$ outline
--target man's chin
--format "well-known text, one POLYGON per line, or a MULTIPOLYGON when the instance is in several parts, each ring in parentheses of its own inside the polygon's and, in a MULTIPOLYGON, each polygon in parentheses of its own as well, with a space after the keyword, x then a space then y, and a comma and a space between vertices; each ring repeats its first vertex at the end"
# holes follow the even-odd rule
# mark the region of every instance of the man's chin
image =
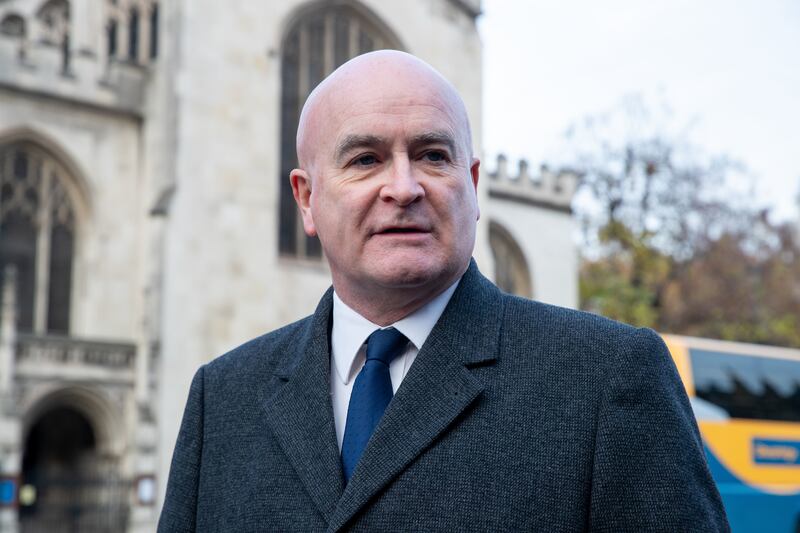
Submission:
POLYGON ((383 261, 372 273, 372 278, 378 285, 388 289, 408 289, 420 287, 426 287, 447 281, 449 270, 444 262, 431 261, 429 257, 425 260, 409 261, 398 258, 393 261, 383 261))

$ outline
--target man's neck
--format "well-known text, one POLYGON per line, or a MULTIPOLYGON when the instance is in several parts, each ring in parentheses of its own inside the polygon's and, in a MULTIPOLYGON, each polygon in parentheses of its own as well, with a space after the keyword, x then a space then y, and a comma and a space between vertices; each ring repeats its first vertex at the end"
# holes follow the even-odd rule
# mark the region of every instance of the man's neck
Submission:
POLYGON ((380 326, 387 326, 396 322, 416 311, 438 296, 446 287, 437 292, 418 296, 412 299, 398 295, 394 298, 383 295, 369 299, 362 298, 349 294, 342 294, 336 289, 342 301, 366 319, 380 326))
POLYGON ((427 287, 402 288, 392 289, 382 288, 368 292, 353 290, 349 290, 345 284, 337 284, 334 278, 334 289, 339 297, 346 305, 371 322, 383 327, 390 325, 402 319, 426 305, 455 283, 463 275, 463 271, 457 276, 427 287))

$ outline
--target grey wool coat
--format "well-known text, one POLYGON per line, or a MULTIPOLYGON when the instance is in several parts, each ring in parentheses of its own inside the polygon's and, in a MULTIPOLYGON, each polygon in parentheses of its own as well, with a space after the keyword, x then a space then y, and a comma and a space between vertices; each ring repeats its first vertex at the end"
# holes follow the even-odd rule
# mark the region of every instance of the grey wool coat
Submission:
POLYGON ((172 463, 159 532, 380 531, 704 532, 729 530, 721 502, 706 465, 701 441, 685 392, 666 348, 656 334, 588 314, 505 295, 481 275, 473 261, 384 414, 348 484, 343 481, 329 390, 332 290, 325 293, 314 315, 255 339, 201 367, 194 376, 172 463))

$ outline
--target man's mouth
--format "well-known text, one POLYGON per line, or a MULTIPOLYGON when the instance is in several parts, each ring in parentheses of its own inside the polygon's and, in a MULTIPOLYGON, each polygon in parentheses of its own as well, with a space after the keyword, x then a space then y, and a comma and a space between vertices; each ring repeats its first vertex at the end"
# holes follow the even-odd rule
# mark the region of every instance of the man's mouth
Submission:
POLYGON ((425 226, 413 225, 400 225, 396 226, 389 226, 380 228, 372 234, 378 236, 394 236, 401 237, 405 236, 407 237, 420 236, 428 234, 432 231, 425 226))
POLYGON ((421 228, 411 227, 393 227, 391 228, 387 228, 380 231, 379 233, 388 234, 396 234, 419 233, 427 233, 427 231, 421 228))

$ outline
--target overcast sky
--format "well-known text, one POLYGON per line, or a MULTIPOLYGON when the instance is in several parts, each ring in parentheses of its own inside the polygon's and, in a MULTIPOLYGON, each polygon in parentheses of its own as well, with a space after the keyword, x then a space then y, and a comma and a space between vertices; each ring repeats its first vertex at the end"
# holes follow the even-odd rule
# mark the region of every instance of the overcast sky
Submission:
POLYGON ((745 163, 757 178, 756 199, 762 206, 772 206, 781 219, 797 216, 796 198, 800 189, 800 0, 605 0, 601 3, 588 0, 485 0, 479 25, 484 45, 484 164, 493 170, 495 156, 501 151, 514 160, 524 156, 534 165, 553 159, 564 144, 564 131, 585 116, 610 111, 627 94, 642 94, 647 100, 664 101, 675 111, 675 125, 694 123, 690 139, 711 155, 726 154, 745 163))

